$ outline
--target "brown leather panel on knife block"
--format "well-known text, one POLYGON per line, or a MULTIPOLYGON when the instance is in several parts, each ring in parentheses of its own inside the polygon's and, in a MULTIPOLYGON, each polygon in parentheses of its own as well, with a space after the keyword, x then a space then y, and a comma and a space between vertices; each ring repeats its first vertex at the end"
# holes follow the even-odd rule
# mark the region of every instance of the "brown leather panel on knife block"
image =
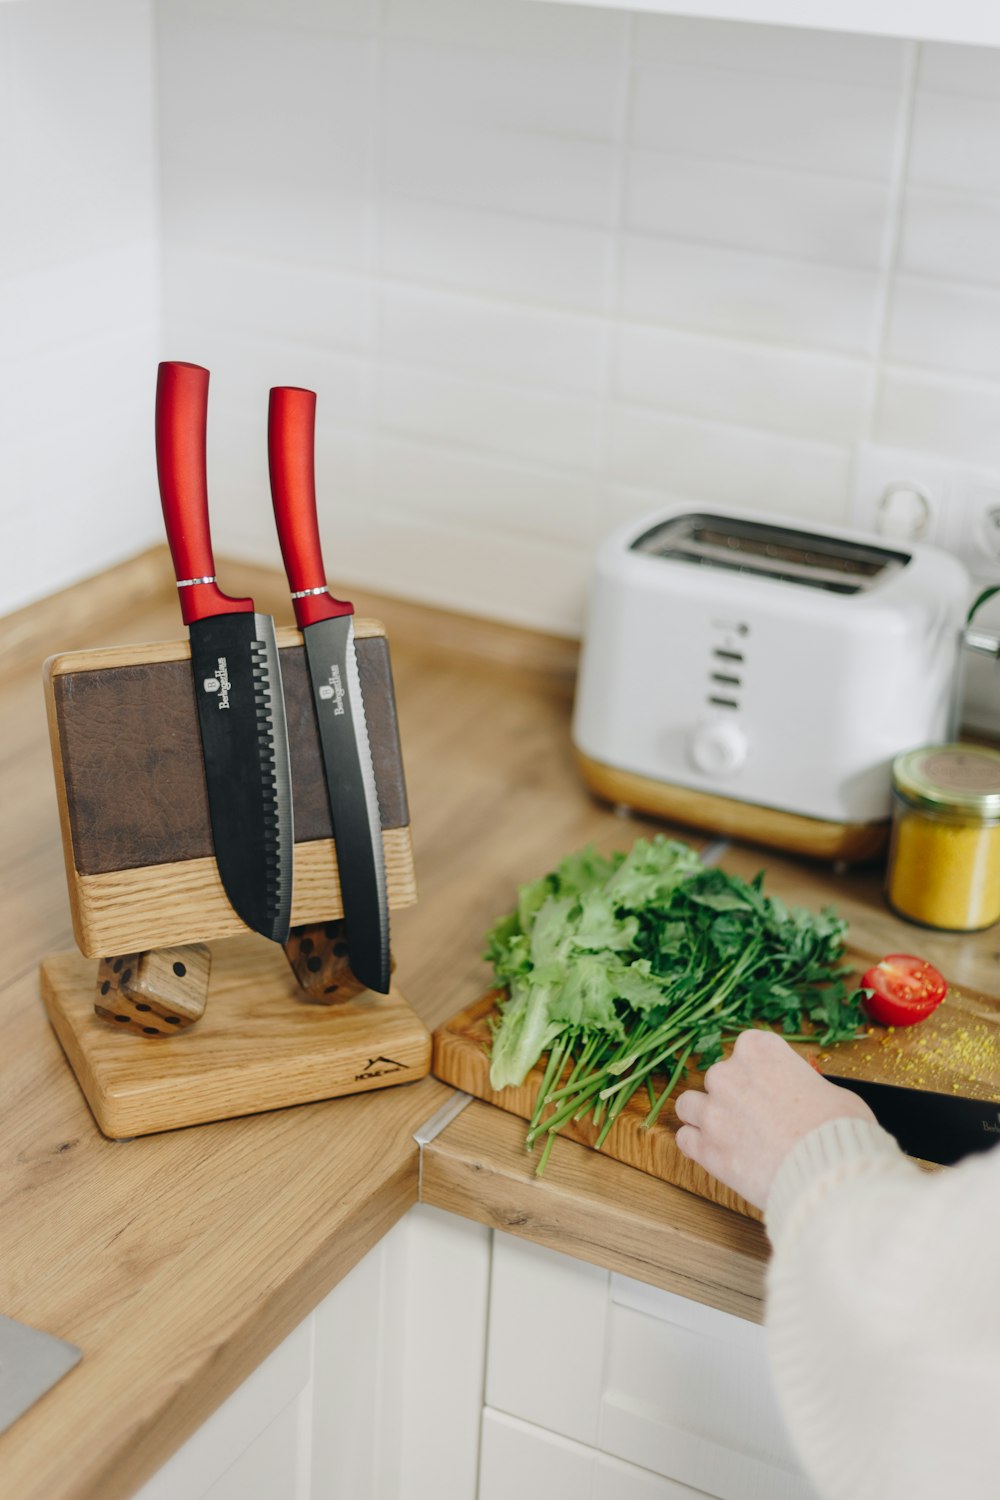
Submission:
MULTIPOLYGON (((228 903, 215 865, 187 641, 62 654, 46 662, 45 682, 65 859, 76 941, 87 956, 113 955, 234 935, 245 930, 228 903)), ((322 760, 301 635, 292 628, 278 629, 290 746, 296 843, 292 925, 336 919, 343 913, 322 760)), ((381 813, 390 907, 408 906, 416 900, 409 818, 387 640, 378 621, 355 621, 357 650, 381 813)))
MULTIPOLYGON (((890 1030, 872 1025, 861 1039, 823 1051, 817 1044, 794 1044, 797 1050, 826 1074, 1000 1103, 1000 999, 952 985, 946 999, 928 1020, 914 1027, 890 1030)), ((679 1124, 671 1098, 651 1129, 642 1128, 649 1107, 648 1096, 643 1087, 624 1108, 601 1149, 604 1153, 686 1190, 758 1220, 762 1214, 678 1151, 675 1138, 679 1124)), ((544 1069, 537 1065, 520 1087, 495 1091, 489 1082, 489 1018, 494 1012, 497 991, 491 992, 435 1030, 433 1072, 441 1080, 527 1120, 531 1118, 544 1069)), ((589 1117, 578 1124, 569 1123, 560 1133, 570 1139, 592 1146, 598 1133, 589 1117)), ((849 949, 845 957, 859 976, 877 960, 877 955, 849 949)), ((694 1075, 686 1087, 702 1088, 701 1075, 694 1075)))
POLYGON ((101 1130, 112 1138, 130 1137, 392 1086, 426 1076, 432 1047, 426 1026, 394 987, 388 997, 365 991, 333 1009, 305 1004, 282 950, 251 933, 214 945, 206 1014, 192 1029, 155 1039, 130 1036, 94 1015, 94 965, 74 951, 51 955, 41 965, 42 995, 49 1017, 101 1130))

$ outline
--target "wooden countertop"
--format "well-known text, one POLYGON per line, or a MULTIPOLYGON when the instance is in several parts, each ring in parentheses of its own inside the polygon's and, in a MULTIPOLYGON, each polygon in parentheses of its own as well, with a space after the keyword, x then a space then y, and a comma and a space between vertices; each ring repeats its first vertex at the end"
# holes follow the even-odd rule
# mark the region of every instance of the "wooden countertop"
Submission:
MULTIPOLYGON (((101 1137, 42 1011, 36 978, 39 958, 72 942, 38 666, 49 650, 176 636, 180 625, 165 561, 146 558, 128 590, 131 616, 117 614, 99 586, 75 592, 11 626, 15 651, 35 660, 1 682, 0 929, 6 955, 0 1001, 0 1311, 79 1344, 84 1361, 0 1438, 0 1493, 12 1500, 118 1500, 132 1493, 396 1221, 418 1197, 419 1157, 413 1134, 452 1093, 436 1081, 118 1143, 101 1137)), ((571 644, 361 595, 358 602, 389 626, 411 806, 421 902, 393 920, 398 984, 431 1027, 471 1001, 489 981, 480 954, 483 932, 511 903, 515 886, 589 840, 604 849, 624 846, 654 824, 621 820, 590 801, 572 767, 567 733, 575 653, 571 644)), ((524 1158, 521 1123, 476 1101, 425 1149, 421 1181, 424 1200, 751 1318, 759 1317, 767 1242, 759 1226, 569 1143, 559 1142, 541 1183, 524 1158)), ((837 903, 860 945, 883 951, 913 946, 913 930, 884 911, 876 874, 841 876, 735 847, 722 863, 747 874, 767 864, 772 889, 807 904, 837 903)), ((921 937, 920 949, 959 982, 993 989, 999 938, 991 932, 973 937, 921 937)), ((272 573, 227 569, 227 586, 288 618, 283 585, 272 573)))

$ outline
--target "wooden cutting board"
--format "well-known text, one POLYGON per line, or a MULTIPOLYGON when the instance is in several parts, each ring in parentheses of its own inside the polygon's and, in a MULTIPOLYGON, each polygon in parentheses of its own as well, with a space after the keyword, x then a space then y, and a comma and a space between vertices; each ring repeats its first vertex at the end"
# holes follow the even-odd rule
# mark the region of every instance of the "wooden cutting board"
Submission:
MULTIPOLYGON (((814 1044, 795 1045, 823 1073, 980 1100, 1000 1102, 1000 999, 969 990, 950 989, 947 998, 927 1022, 899 1031, 872 1026, 862 1039, 825 1050, 814 1044)), ((640 1090, 623 1110, 601 1149, 608 1155, 691 1192, 758 1220, 761 1212, 680 1153, 674 1140, 679 1125, 671 1098, 652 1129, 642 1127, 649 1105, 645 1090, 640 1090)), ((490 1018, 495 1011, 498 991, 493 990, 451 1019, 434 1033, 432 1071, 440 1080, 529 1120, 543 1074, 544 1058, 519 1087, 494 1090, 489 1081, 490 1018)), ((589 1118, 577 1124, 569 1123, 561 1133, 566 1137, 592 1146, 598 1131, 589 1118)), ((850 950, 847 957, 860 975, 876 961, 877 957, 850 950)), ((684 1087, 703 1087, 701 1075, 695 1075, 684 1087)))

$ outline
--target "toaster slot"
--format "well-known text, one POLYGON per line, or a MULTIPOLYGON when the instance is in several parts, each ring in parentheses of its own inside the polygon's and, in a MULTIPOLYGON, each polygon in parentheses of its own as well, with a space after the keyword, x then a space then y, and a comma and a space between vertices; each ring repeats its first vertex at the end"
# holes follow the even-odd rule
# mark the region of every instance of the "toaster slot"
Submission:
POLYGON ((667 561, 767 578, 777 581, 849 596, 867 591, 910 563, 909 554, 870 544, 785 527, 778 524, 704 513, 692 513, 670 518, 639 536, 630 548, 667 561))

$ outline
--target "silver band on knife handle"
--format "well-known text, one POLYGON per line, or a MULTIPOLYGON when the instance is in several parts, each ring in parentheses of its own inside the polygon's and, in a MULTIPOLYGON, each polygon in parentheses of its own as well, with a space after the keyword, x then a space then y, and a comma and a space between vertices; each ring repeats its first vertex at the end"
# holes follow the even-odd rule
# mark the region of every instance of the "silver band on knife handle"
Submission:
POLYGON ((293 591, 290 596, 293 600, 321 594, 328 592, 328 588, 326 584, 324 585, 299 591, 293 591))
POLYGON ((176 586, 178 589, 202 584, 214 583, 218 580, 216 574, 204 577, 200 577, 177 581, 176 586))

